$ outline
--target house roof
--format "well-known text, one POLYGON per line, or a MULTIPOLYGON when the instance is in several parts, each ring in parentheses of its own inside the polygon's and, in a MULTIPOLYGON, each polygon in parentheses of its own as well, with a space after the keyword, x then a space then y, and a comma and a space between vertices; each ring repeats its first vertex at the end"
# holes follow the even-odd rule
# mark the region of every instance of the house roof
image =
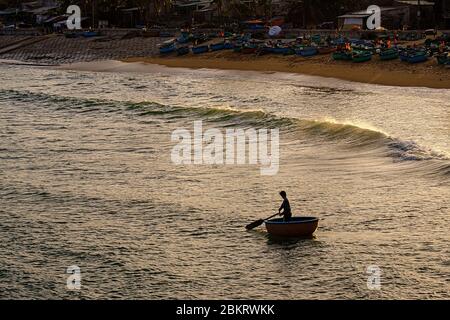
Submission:
MULTIPOLYGON (((348 13, 344 15, 338 16, 338 18, 365 18, 371 16, 372 13, 367 13, 366 9, 361 11, 359 11, 348 13)), ((398 10, 401 9, 406 8, 406 6, 401 6, 403 7, 381 7, 381 12, 385 12, 398 10)))
POLYGON ((35 14, 42 14, 46 13, 51 10, 59 8, 59 6, 44 6, 46 7, 42 7, 31 9, 26 9, 22 11, 30 13, 35 14))
MULTIPOLYGON (((418 5, 419 1, 417 0, 396 0, 396 2, 405 4, 410 5, 418 5)), ((425 6, 434 6, 435 3, 433 2, 422 0, 420 1, 420 5, 425 6)))
POLYGON ((364 14, 348 14, 339 16, 339 18, 366 18, 370 16, 372 14, 367 14, 368 13, 364 14))

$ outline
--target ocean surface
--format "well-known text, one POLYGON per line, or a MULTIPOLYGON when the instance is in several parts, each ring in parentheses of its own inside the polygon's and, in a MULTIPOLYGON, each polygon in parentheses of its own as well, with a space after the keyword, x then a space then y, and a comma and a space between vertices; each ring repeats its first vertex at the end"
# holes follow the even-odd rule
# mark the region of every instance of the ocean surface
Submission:
POLYGON ((346 299, 427 299, 450 298, 450 90, 379 86, 292 74, 178 69, 107 62, 97 72, 0 64, 0 287, 0 298, 51 299, 346 299), (280 132, 280 165, 278 175, 262 176, 258 165, 175 165, 171 160, 173 130, 183 128, 192 131, 194 122, 201 119, 205 128, 227 129, 232 128, 278 128, 280 132), (247 232, 244 226, 252 221, 272 215, 281 203, 279 190, 287 190, 294 215, 321 217, 319 228, 313 239, 276 239, 268 236, 263 227, 247 232), (79 266, 81 273, 81 290, 67 290, 68 266, 79 266), (377 266, 381 272, 381 290, 370 290, 368 266, 377 266))

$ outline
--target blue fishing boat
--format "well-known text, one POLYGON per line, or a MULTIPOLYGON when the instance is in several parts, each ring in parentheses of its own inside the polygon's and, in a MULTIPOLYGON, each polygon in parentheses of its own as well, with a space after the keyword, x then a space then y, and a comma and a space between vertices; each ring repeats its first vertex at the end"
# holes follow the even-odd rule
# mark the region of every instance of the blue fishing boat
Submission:
POLYGON ((191 39, 192 38, 190 33, 188 32, 183 31, 179 37, 177 38, 177 42, 180 44, 184 44, 188 43, 191 39))
POLYGON ((171 39, 162 43, 159 47, 160 54, 168 54, 176 51, 176 39, 171 39))
POLYGON ((192 47, 192 51, 194 54, 198 54, 205 53, 209 51, 209 46, 207 45, 200 45, 202 46, 198 46, 192 47))
POLYGON ((160 54, 168 54, 176 51, 176 47, 175 44, 173 44, 169 45, 161 46, 159 50, 160 52, 160 54))
POLYGON ((289 47, 273 46, 266 45, 260 48, 262 53, 281 54, 288 54, 288 53, 290 49, 289 47))
POLYGON ((296 54, 305 57, 307 57, 316 55, 318 51, 317 52, 317 48, 313 47, 304 47, 295 50, 296 54))
POLYGON ((93 31, 86 31, 82 33, 82 36, 86 38, 95 37, 99 36, 100 35, 99 32, 93 31))
POLYGON ((224 48, 225 50, 229 50, 234 48, 233 44, 230 42, 228 41, 224 43, 224 48))
POLYGON ((425 53, 427 52, 416 52, 416 53, 409 55, 407 62, 414 64, 415 63, 419 63, 424 62, 428 60, 428 55, 425 53))
POLYGON ((283 54, 285 55, 289 53, 290 48, 286 47, 273 47, 272 49, 272 53, 277 54, 283 54))
POLYGON ((399 56, 401 61, 406 62, 408 61, 408 51, 406 50, 402 50, 401 52, 400 50, 399 56))
POLYGON ((220 42, 220 43, 211 44, 210 46, 210 50, 213 51, 217 51, 224 50, 225 46, 225 43, 224 42, 220 42))

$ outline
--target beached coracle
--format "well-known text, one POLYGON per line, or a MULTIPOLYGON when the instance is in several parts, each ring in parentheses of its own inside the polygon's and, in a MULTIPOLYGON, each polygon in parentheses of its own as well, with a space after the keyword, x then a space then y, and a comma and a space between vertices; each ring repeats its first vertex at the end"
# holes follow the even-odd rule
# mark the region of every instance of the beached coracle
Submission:
POLYGON ((210 45, 210 51, 217 51, 224 50, 225 48, 225 43, 223 42, 218 42, 220 43, 215 43, 210 45))
POLYGON ((159 45, 159 53, 163 55, 171 53, 176 51, 176 39, 172 39, 168 40, 159 45))
POLYGON ((370 61, 372 58, 372 54, 371 52, 363 51, 354 51, 352 57, 352 61, 358 63, 370 61))
POLYGON ((419 63, 424 62, 428 60, 428 55, 426 51, 424 50, 411 49, 407 49, 400 52, 400 60, 403 61, 411 63, 419 63))
POLYGON ((392 49, 388 49, 382 50, 379 54, 380 60, 385 60, 383 61, 398 59, 399 55, 399 53, 397 49, 393 48, 392 49))
POLYGON ((205 53, 209 51, 209 46, 207 45, 200 45, 202 46, 198 46, 192 47, 192 51, 194 54, 198 54, 205 53))
POLYGON ((314 217, 295 217, 297 218, 292 218, 289 222, 285 222, 282 218, 274 219, 265 221, 265 225, 268 233, 274 236, 285 237, 308 237, 312 236, 317 229, 318 225, 319 219, 314 217))
POLYGON ((332 54, 332 58, 335 60, 343 60, 348 61, 352 60, 352 53, 349 51, 337 51, 332 54))
POLYGON ((163 43, 165 44, 161 45, 159 50, 160 52, 160 54, 168 54, 176 51, 176 46, 174 42, 169 42, 167 43, 163 43))
POLYGON ((450 65, 450 53, 445 52, 445 53, 440 54, 436 56, 438 63, 438 64, 443 65, 450 65))
POLYGON ((316 55, 317 53, 318 52, 316 47, 302 47, 298 49, 296 49, 296 54, 305 57, 307 57, 316 55))

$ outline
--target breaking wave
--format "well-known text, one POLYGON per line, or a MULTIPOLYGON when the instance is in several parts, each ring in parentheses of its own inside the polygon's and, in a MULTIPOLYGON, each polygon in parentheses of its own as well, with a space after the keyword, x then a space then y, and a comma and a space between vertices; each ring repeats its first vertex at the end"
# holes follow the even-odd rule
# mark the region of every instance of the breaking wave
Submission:
POLYGON ((394 137, 380 130, 368 126, 351 123, 341 123, 332 119, 315 120, 281 117, 259 110, 249 110, 245 111, 228 108, 181 107, 166 105, 154 102, 145 102, 135 103, 127 101, 120 101, 93 99, 85 99, 11 90, 0 90, 0 101, 13 100, 25 102, 39 102, 45 106, 54 106, 58 110, 68 110, 76 112, 132 112, 142 117, 149 116, 161 117, 167 119, 197 119, 225 126, 232 126, 266 128, 278 128, 283 132, 288 133, 299 134, 303 137, 319 141, 336 143, 346 148, 368 148, 386 151, 385 155, 390 157, 399 162, 414 161, 433 161, 433 171, 450 176, 450 160, 448 156, 432 149, 420 145, 414 141, 409 141, 394 137))

